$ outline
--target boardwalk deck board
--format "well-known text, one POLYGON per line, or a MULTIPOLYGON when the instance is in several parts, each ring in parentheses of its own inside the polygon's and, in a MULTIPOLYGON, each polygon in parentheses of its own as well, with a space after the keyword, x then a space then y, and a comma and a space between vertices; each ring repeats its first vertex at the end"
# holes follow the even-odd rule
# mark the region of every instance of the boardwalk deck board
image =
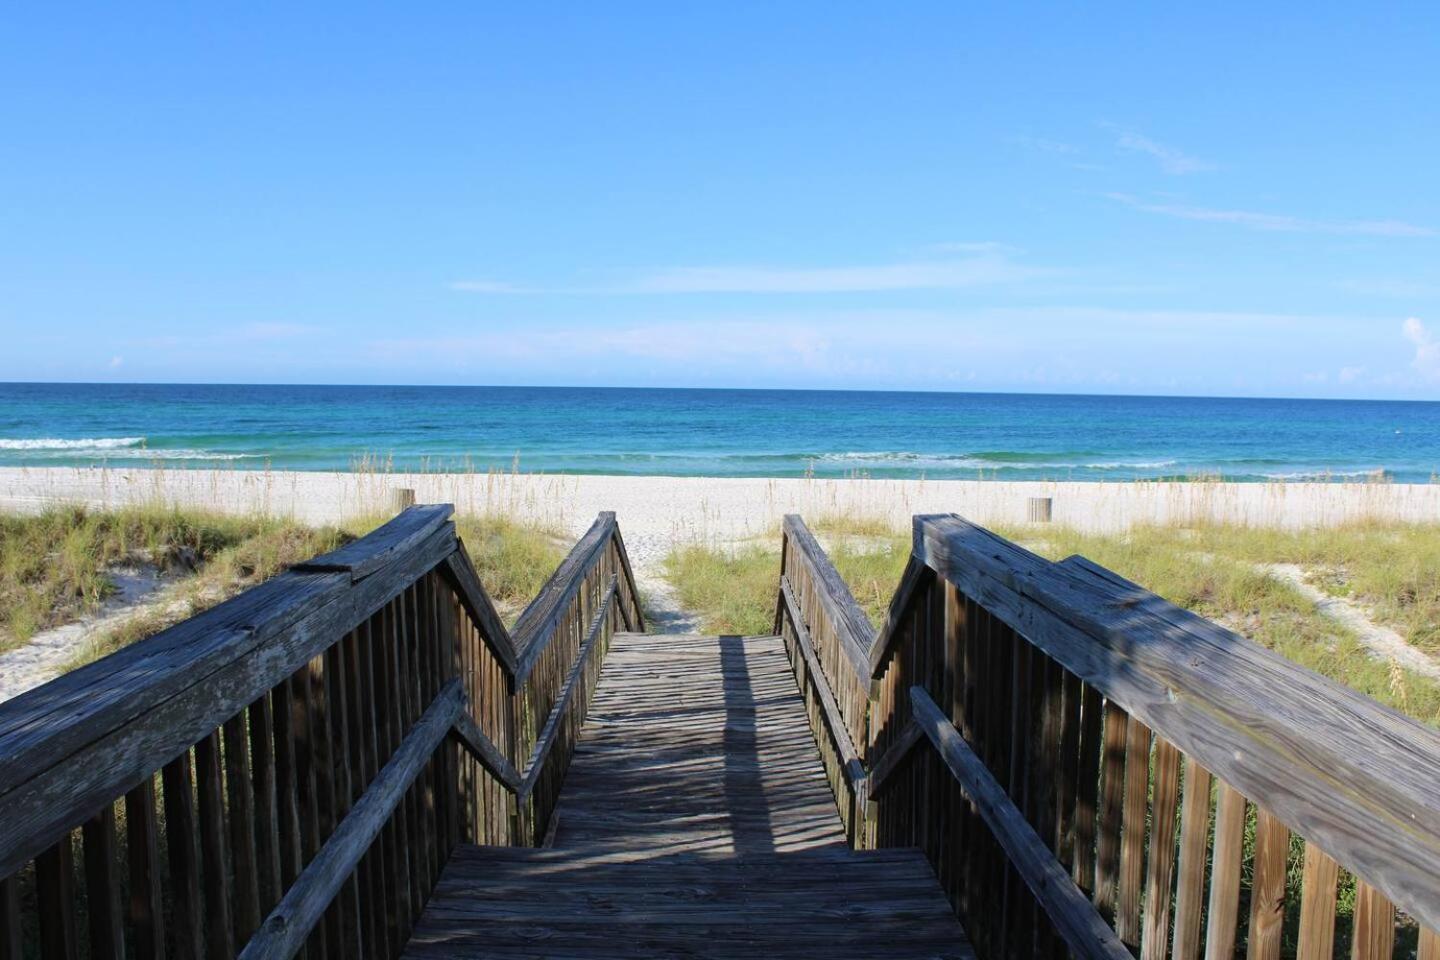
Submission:
POLYGON ((783 644, 774 637, 710 637, 616 634, 559 800, 556 838, 551 849, 461 846, 452 857, 408 945, 405 957, 768 957, 803 956, 972 957, 971 949, 927 862, 916 850, 850 851, 783 644))

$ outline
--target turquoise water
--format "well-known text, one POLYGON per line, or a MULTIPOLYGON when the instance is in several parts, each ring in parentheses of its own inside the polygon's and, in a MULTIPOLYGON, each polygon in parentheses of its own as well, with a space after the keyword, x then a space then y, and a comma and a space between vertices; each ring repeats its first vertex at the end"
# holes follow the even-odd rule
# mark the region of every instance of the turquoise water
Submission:
POLYGON ((402 469, 459 470, 519 469, 536 472, 729 476, 850 476, 1013 479, 1116 479, 1217 476, 1240 480, 1359 480, 1381 471, 1389 480, 1427 482, 1440 467, 1440 403, 978 394, 570 388, 0 384, 0 465, 220 466, 237 469, 347 470, 368 457, 402 469))

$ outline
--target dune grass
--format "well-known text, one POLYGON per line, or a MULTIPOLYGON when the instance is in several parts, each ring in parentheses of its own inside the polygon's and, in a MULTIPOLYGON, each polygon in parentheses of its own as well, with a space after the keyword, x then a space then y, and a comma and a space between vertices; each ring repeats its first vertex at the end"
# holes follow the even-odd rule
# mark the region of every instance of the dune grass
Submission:
POLYGON ((339 545, 349 537, 334 527, 312 528, 282 518, 238 517, 160 507, 129 507, 112 511, 93 511, 79 506, 55 507, 33 516, 0 515, 0 651, 25 642, 37 632, 96 610, 115 590, 109 571, 119 565, 144 564, 172 572, 203 570, 210 579, 241 584, 259 582, 289 564, 339 545))
MULTIPOLYGON (((672 551, 664 561, 665 576, 675 585, 681 605, 698 613, 703 630, 714 633, 766 634, 772 631, 780 563, 778 530, 773 537, 734 545, 727 549, 691 543, 672 551)), ((890 599, 909 554, 909 536, 880 521, 834 513, 818 518, 810 525, 873 624, 882 624, 890 599)))
MULTIPOLYGON (((0 652, 24 643, 38 632, 95 612, 115 590, 110 571, 121 565, 149 565, 175 576, 160 599, 117 625, 90 635, 69 660, 69 669, 94 660, 196 614, 298 563, 366 534, 389 518, 381 515, 356 518, 334 525, 311 526, 290 519, 262 516, 240 516, 156 506, 128 507, 104 512, 65 505, 31 516, 0 515, 0 652)), ((558 564, 568 546, 562 532, 497 516, 460 516, 456 525, 483 583, 503 616, 512 621, 558 564)))
MULTIPOLYGON (((1316 586, 1362 601, 1377 620, 1395 628, 1419 648, 1434 651, 1440 631, 1440 525, 1363 524, 1302 531, 1278 531, 1227 526, 1137 527, 1122 535, 1091 535, 1060 527, 1002 527, 996 531, 1051 559, 1082 555, 1313 670, 1426 723, 1440 726, 1440 683, 1372 655, 1349 629, 1322 614, 1294 587, 1264 572, 1263 563, 1296 563, 1313 572, 1316 586)), ((726 550, 697 545, 680 548, 667 558, 666 571, 684 605, 699 614, 705 629, 720 632, 759 632, 772 630, 778 563, 778 533, 770 543, 751 542, 726 550)), ((879 627, 909 555, 910 533, 877 519, 841 514, 816 518, 810 525, 871 621, 879 627)))

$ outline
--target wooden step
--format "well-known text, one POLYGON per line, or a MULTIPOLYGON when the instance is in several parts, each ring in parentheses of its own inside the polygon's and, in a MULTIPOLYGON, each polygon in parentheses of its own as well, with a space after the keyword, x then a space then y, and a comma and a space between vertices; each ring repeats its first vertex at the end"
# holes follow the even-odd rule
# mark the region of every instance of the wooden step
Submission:
POLYGON ((412 938, 406 957, 825 957, 947 958, 973 956, 963 933, 923 856, 911 849, 858 853, 849 849, 783 643, 778 637, 715 637, 619 634, 614 638, 561 795, 553 849, 463 847, 449 862, 412 938))

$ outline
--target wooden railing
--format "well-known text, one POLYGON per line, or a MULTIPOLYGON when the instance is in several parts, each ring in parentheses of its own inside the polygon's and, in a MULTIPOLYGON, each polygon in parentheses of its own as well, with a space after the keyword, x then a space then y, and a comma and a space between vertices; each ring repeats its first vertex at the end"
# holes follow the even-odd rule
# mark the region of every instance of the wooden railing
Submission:
POLYGON ((777 625, 789 644, 838 802, 857 846, 915 846, 924 850, 983 957, 1043 956, 1185 958, 1354 957, 1440 957, 1440 734, 1327 680, 1078 557, 1053 564, 953 515, 916 517, 912 555, 880 633, 872 630, 802 521, 787 517, 777 625), (850 762, 846 739, 861 759, 850 762))
POLYGON ((442 505, 412 508, 364 539, 295 568, 199 616, 0 706, 0 960, 15 958, 307 957, 395 957, 398 953, 456 843, 533 844, 543 839, 606 643, 615 628, 643 629, 637 595, 613 514, 601 514, 510 633, 502 626, 442 505))

